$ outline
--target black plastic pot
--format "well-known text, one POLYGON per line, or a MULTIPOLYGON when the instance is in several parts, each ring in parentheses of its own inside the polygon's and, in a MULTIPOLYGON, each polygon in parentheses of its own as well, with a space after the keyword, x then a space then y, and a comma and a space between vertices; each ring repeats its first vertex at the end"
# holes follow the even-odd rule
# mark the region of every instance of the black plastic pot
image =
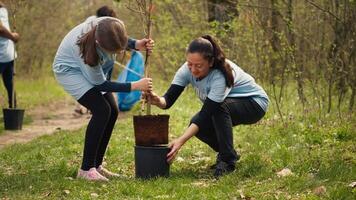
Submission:
POLYGON ((135 146, 135 170, 136 178, 138 178, 147 179, 157 177, 168 177, 169 175, 169 165, 166 160, 167 160, 167 154, 169 153, 170 149, 166 146, 153 146, 149 147, 145 146, 135 146))
POLYGON ((21 130, 22 128, 24 114, 25 110, 23 109, 9 108, 5 108, 7 109, 3 109, 4 126, 5 130, 21 130))

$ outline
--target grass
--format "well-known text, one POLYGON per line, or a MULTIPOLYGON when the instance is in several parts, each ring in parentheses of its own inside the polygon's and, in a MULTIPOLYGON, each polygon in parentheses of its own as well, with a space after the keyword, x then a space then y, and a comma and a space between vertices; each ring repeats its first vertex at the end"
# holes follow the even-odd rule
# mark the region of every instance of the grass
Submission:
MULTIPOLYGON (((40 105, 44 106, 49 104, 55 101, 59 101, 69 97, 65 92, 52 76, 47 75, 37 79, 27 78, 21 77, 17 77, 15 84, 16 93, 17 97, 17 108, 21 109, 25 109, 24 122, 23 124, 28 124, 32 122, 31 116, 26 114, 26 110, 40 105)), ((3 84, 0 84, 0 103, 3 108, 8 107, 7 98, 7 94, 3 84)), ((4 129, 3 118, 3 114, 1 111, 0 116, 0 135, 4 129)))
MULTIPOLYGON (((348 186, 351 182, 356 181, 356 147, 355 118, 354 114, 346 115, 341 120, 338 116, 326 115, 321 119, 317 112, 311 110, 307 116, 299 114, 295 106, 289 106, 290 114, 286 124, 282 124, 274 114, 275 110, 272 105, 265 118, 258 124, 250 126, 241 126, 234 128, 234 137, 235 147, 243 154, 237 165, 237 170, 233 173, 224 177, 217 181, 212 178, 212 172, 207 168, 215 162, 215 153, 204 144, 194 138, 185 144, 179 154, 180 159, 176 160, 170 168, 171 176, 167 178, 161 178, 143 181, 134 178, 134 150, 133 123, 131 117, 121 120, 117 123, 105 158, 109 169, 120 172, 128 178, 105 183, 92 183, 74 179, 81 162, 82 148, 85 128, 72 132, 60 131, 50 136, 44 136, 26 144, 12 145, 0 151, 0 198, 9 199, 253 199, 356 199, 356 190, 348 186), (278 177, 275 173, 288 167, 294 174, 286 177, 278 177), (327 191, 320 195, 315 194, 312 190, 323 185, 327 191)), ((170 140, 181 135, 193 114, 198 111, 201 105, 196 98, 193 90, 189 88, 169 111, 163 111, 153 107, 152 112, 161 114, 165 113, 170 115, 170 140)), ((163 93, 166 84, 160 84, 159 93, 163 93)), ((139 113, 139 104, 131 113, 139 113)))

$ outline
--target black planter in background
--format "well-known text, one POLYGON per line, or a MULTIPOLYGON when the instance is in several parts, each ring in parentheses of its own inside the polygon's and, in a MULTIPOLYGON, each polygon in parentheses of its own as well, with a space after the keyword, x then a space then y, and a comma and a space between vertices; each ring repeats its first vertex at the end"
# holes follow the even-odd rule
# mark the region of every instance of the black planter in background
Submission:
POLYGON ((167 154, 169 153, 170 149, 166 146, 153 146, 149 147, 145 146, 135 146, 135 170, 136 178, 138 178, 147 179, 157 177, 168 177, 169 175, 169 165, 166 160, 167 160, 167 154))
POLYGON ((9 108, 5 108, 7 109, 3 109, 4 126, 5 130, 21 130, 22 128, 23 121, 24 115, 25 110, 23 109, 9 108))

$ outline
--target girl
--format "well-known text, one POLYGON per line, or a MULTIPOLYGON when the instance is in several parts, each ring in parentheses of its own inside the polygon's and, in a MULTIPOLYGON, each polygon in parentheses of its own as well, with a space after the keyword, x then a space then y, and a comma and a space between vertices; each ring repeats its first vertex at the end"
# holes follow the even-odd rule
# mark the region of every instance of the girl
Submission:
POLYGON ((109 171, 102 166, 103 158, 115 124, 118 114, 118 108, 113 96, 112 92, 128 92, 132 90, 137 90, 150 91, 152 88, 152 80, 149 78, 144 78, 138 81, 130 83, 119 83, 110 81, 110 72, 113 66, 116 53, 124 50, 128 47, 132 49, 147 50, 152 51, 153 45, 153 41, 149 39, 136 40, 128 39, 123 22, 116 18, 108 17, 101 17, 78 25, 69 32, 64 38, 60 45, 54 60, 53 69, 57 80, 69 94, 73 96, 79 103, 91 111, 92 115, 86 130, 82 165, 78 172, 77 177, 89 180, 109 181, 107 179, 120 176, 109 171))

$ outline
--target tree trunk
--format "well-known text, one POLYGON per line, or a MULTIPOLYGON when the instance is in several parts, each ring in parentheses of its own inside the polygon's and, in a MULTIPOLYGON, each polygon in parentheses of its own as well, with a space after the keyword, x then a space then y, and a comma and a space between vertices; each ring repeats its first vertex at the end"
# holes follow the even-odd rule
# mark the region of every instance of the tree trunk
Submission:
POLYGON ((207 1, 208 5, 208 22, 217 21, 221 23, 231 21, 233 18, 238 17, 239 13, 237 9, 238 1, 239 0, 209 0, 207 1))

